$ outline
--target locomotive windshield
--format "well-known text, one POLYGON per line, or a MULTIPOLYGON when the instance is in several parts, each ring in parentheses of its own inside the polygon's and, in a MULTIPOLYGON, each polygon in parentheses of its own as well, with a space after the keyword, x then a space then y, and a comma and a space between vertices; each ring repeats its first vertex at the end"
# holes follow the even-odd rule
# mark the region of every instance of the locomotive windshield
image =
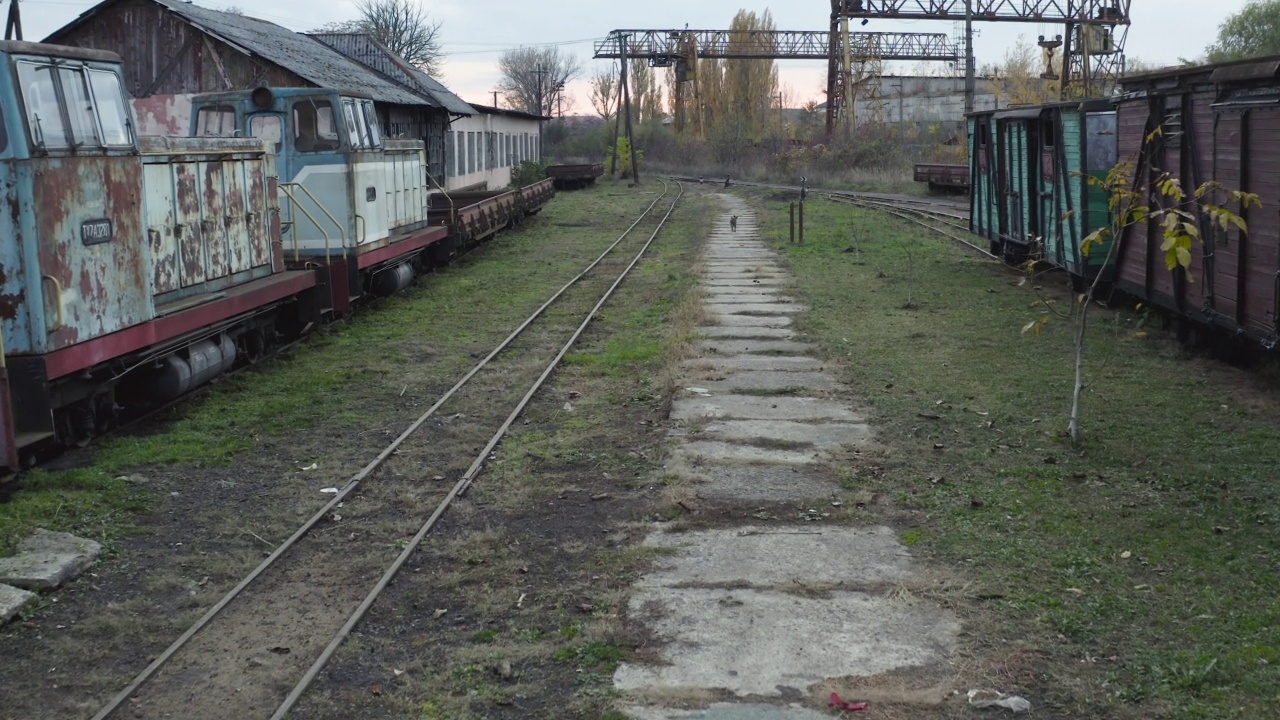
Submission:
POLYGON ((118 77, 114 72, 58 61, 43 61, 22 60, 17 63, 17 73, 30 137, 35 146, 45 151, 65 149, 133 147, 128 112, 118 77))

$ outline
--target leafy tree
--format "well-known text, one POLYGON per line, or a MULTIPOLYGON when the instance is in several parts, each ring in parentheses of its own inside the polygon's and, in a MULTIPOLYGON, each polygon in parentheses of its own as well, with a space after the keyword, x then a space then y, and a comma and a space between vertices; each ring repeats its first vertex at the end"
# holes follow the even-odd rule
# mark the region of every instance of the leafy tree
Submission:
POLYGON ((1241 11, 1231 16, 1219 27, 1218 40, 1208 48, 1209 60, 1213 62, 1225 61, 1280 54, 1280 0, 1251 0, 1241 11))
POLYGON ((631 96, 634 116, 637 123, 646 123, 664 116, 662 105, 663 97, 661 88, 657 82, 656 73, 647 63, 641 60, 629 61, 629 89, 631 96))
POLYGON ((356 7, 362 16, 358 19, 332 23, 321 28, 315 32, 367 34, 413 65, 431 75, 439 75, 444 54, 439 37, 442 25, 442 21, 433 21, 423 8, 410 0, 358 0, 356 7))
MULTIPOLYGON (((1234 225, 1244 235, 1248 230, 1245 220, 1232 206, 1246 210, 1252 206, 1262 206, 1257 194, 1227 189, 1218 181, 1207 181, 1189 195, 1182 187, 1178 178, 1168 173, 1160 174, 1150 188, 1135 188, 1133 183, 1134 165, 1131 161, 1118 164, 1103 178, 1091 176, 1086 181, 1092 186, 1101 188, 1108 194, 1111 222, 1085 237, 1081 244, 1081 252, 1087 258, 1094 250, 1105 249, 1105 267, 1113 263, 1128 227, 1155 222, 1161 227, 1164 240, 1161 246, 1169 272, 1183 272, 1187 282, 1194 282, 1190 268, 1195 243, 1203 241, 1198 219, 1203 215, 1211 228, 1226 230, 1234 225)), ((1074 377, 1068 433, 1074 446, 1080 443, 1081 399, 1084 387, 1084 366, 1089 310, 1105 275, 1099 272, 1091 284, 1076 298, 1077 306, 1070 317, 1074 323, 1074 377)), ((1022 331, 1039 333, 1051 320, 1052 315, 1066 316, 1054 308, 1050 300, 1039 303, 1045 308, 1041 317, 1024 326, 1022 331)), ((1147 144, 1154 143, 1164 132, 1158 128, 1144 139, 1147 144)), ((1027 267, 1034 268, 1034 259, 1027 267)))
POLYGON ((1015 45, 1007 49, 1003 61, 1000 65, 987 69, 986 74, 993 76, 1001 99, 1011 105, 1040 104, 1057 100, 1059 96, 1057 81, 1041 77, 1046 74, 1060 76, 1062 70, 1060 54, 1051 59, 1046 58, 1041 48, 1035 46, 1024 36, 1020 36, 1015 45))
POLYGON ((563 102, 564 109, 569 110, 573 105, 573 95, 563 95, 564 86, 581 74, 583 64, 575 56, 565 53, 555 46, 519 47, 505 50, 499 60, 499 69, 503 77, 499 82, 499 89, 504 93, 508 105, 531 113, 550 116, 555 108, 558 100, 563 102))

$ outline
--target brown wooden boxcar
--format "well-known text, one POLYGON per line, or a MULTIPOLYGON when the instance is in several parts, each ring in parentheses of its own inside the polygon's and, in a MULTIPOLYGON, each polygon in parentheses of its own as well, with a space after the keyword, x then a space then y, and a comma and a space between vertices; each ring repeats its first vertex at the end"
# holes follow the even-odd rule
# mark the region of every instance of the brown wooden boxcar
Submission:
POLYGON ((1280 57, 1155 72, 1125 79, 1117 103, 1120 159, 1134 162, 1137 186, 1147 186, 1150 204, 1164 204, 1152 189, 1153 181, 1166 172, 1178 177, 1189 194, 1207 180, 1217 180, 1227 188, 1258 193, 1264 206, 1245 212, 1249 234, 1215 228, 1203 214, 1198 223, 1205 241, 1193 255, 1190 282, 1182 272, 1171 272, 1166 266, 1161 227, 1155 222, 1129 227, 1118 250, 1116 280, 1120 288, 1150 303, 1175 311, 1182 317, 1252 337, 1270 347, 1276 345, 1280 274, 1280 57))

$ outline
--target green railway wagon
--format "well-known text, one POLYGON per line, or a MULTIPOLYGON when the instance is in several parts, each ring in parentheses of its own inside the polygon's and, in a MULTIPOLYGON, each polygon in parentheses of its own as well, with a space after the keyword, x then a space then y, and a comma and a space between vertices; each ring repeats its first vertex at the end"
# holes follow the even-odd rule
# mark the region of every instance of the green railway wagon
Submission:
POLYGON ((1105 245, 1094 249, 1087 258, 1081 251, 1084 238, 1111 221, 1106 192, 1089 178, 1103 179, 1116 164, 1116 114, 1109 100, 1091 100, 971 114, 970 125, 973 140, 971 172, 975 189, 971 209, 971 230, 990 241, 992 252, 1011 258, 1037 257, 1082 278, 1092 278, 1104 267, 1107 254, 1105 245))

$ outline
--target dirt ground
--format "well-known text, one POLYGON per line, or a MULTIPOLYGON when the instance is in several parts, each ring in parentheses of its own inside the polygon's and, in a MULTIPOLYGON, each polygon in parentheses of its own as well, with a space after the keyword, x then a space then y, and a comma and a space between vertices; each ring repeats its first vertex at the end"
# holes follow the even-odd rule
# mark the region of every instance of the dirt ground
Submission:
MULTIPOLYGON (((232 419, 228 436, 252 434, 252 452, 237 453, 231 462, 209 460, 133 467, 122 480, 146 505, 108 545, 108 554, 86 577, 44 598, 40 605, 0 631, 0 718, 77 718, 90 716, 329 497, 319 491, 342 484, 500 339, 543 298, 597 255, 657 193, 599 188, 558 202, 520 232, 507 234, 443 275, 425 280, 440 285, 339 328, 338 346, 349 332, 364 333, 357 354, 337 348, 338 366, 316 368, 315 350, 302 346, 297 368, 287 358, 267 373, 343 372, 351 377, 341 387, 341 410, 291 432, 256 432, 254 417, 232 419), (379 332, 399 318, 412 318, 418 333, 379 332), (426 317, 456 304, 463 307, 448 321, 426 317), (495 294, 493 285, 527 292, 495 294)), ((409 443, 320 527, 306 549, 307 561, 249 591, 230 607, 232 632, 202 633, 116 714, 121 717, 265 717, 445 492, 551 354, 603 287, 597 282, 548 316, 550 329, 518 342, 504 364, 441 410, 416 443, 409 443)), ((440 532, 403 572, 417 577, 438 558, 455 562, 463 547, 452 534, 505 522, 465 506, 449 514, 440 532)), ((678 268, 694 238, 687 218, 671 231, 681 234, 637 272, 662 293, 664 304, 687 288, 678 268)), ((381 600, 350 646, 361 646, 361 633, 380 626, 382 611, 417 622, 418 601, 381 600)), ((91 450, 65 456, 45 471, 68 482, 95 467, 99 453, 91 450)), ((198 417, 224 395, 255 391, 252 373, 178 413, 198 417)), ((448 624, 466 628, 466 588, 459 586, 448 624)), ((595 547, 598 531, 573 523, 580 548, 595 547)), ((339 664, 316 684, 317 695, 344 676, 339 664)), ((657 393, 636 406, 647 413, 657 408, 657 393)), ((164 421, 140 434, 171 432, 164 421)), ((603 510, 608 503, 587 500, 586 507, 603 510)), ((643 452, 644 442, 617 453, 643 452)), ((661 317, 647 318, 652 330, 661 317)))

